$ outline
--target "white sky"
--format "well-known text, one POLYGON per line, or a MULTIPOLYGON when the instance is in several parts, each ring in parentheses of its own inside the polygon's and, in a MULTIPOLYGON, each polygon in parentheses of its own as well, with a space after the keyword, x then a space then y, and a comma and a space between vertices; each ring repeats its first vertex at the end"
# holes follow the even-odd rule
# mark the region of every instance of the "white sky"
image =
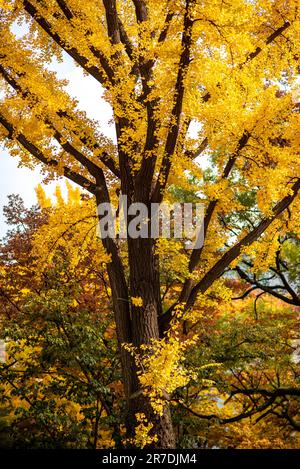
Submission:
MULTIPOLYGON (((98 120, 102 132, 113 139, 115 135, 113 126, 109 124, 112 114, 110 106, 102 99, 102 90, 100 85, 94 78, 85 76, 79 67, 75 66, 72 59, 65 55, 65 59, 62 64, 54 63, 50 68, 56 71, 59 78, 63 78, 69 80, 68 90, 70 95, 78 99, 80 108, 86 111, 89 117, 98 120)), ((7 229, 3 215, 3 207, 7 202, 7 196, 14 193, 21 195, 25 203, 28 207, 36 203, 35 187, 42 182, 43 177, 38 169, 32 170, 25 168, 18 168, 18 159, 9 155, 2 146, 0 149, 0 238, 4 236, 7 229)), ((55 185, 58 183, 54 182, 45 187, 48 195, 53 194, 55 185)))

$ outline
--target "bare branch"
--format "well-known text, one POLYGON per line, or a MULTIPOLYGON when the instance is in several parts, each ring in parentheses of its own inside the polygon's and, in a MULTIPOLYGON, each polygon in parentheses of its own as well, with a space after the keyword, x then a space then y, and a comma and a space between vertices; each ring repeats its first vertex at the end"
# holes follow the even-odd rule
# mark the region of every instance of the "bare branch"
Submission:
POLYGON ((215 414, 203 414, 195 411, 190 407, 186 405, 180 400, 174 400, 178 403, 186 410, 193 415, 201 419, 208 420, 214 420, 220 424, 228 424, 237 422, 246 418, 248 418, 268 408, 273 404, 275 399, 273 397, 260 406, 253 408, 249 411, 243 412, 233 417, 226 418, 222 418, 222 417, 215 414))
POLYGON ((247 273, 238 266, 235 269, 243 280, 244 280, 248 283, 255 285, 255 288, 258 288, 263 291, 270 294, 275 297, 285 302, 285 303, 299 306, 300 304, 300 300, 298 296, 290 298, 282 294, 275 290, 284 290, 286 289, 284 285, 265 285, 255 278, 252 279, 247 273))

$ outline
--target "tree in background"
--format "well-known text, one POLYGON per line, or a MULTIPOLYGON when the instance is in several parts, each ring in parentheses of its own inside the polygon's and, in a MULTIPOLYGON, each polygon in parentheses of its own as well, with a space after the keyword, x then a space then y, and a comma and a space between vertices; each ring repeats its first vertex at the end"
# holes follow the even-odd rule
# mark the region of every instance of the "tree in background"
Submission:
POLYGON ((9 443, 15 447, 67 447, 102 448, 120 445, 124 402, 121 383, 121 374, 107 275, 103 267, 107 261, 107 257, 91 229, 95 222, 95 215, 89 216, 87 201, 81 206, 79 191, 69 187, 68 200, 64 201, 58 188, 56 192, 57 202, 53 208, 40 187, 38 191, 41 206, 26 210, 20 197, 12 196, 5 212, 11 229, 0 249, 0 279, 1 337, 6 343, 6 361, 0 365, 1 409, 5 417, 4 422, 5 444, 9 443), (52 239, 46 236, 48 229, 55 226, 60 232, 51 231, 52 239), (44 244, 40 242, 39 234, 44 237, 44 244))
MULTIPOLYGON (((178 389, 172 397, 175 404, 173 421, 178 433, 178 443, 183 447, 191 447, 196 444, 203 448, 299 448, 299 438, 300 390, 299 386, 300 364, 295 340, 299 338, 299 309, 290 306, 271 296, 264 296, 254 311, 253 304, 256 296, 250 295, 239 302, 223 302, 210 311, 210 316, 201 318, 196 327, 199 338, 196 346, 189 350, 186 359, 198 378, 183 389, 178 389), (205 366, 209 362, 210 367, 205 366)), ((233 295, 239 285, 231 285, 233 295)))
POLYGON ((192 192, 201 191, 201 200, 205 205, 204 246, 187 253, 181 241, 128 238, 126 246, 110 238, 103 239, 103 248, 110 259, 107 268, 120 353, 127 412, 126 425, 129 437, 137 433, 137 429, 148 428, 146 444, 158 447, 174 447, 175 441, 166 389, 170 391, 184 383, 187 377, 181 375, 180 358, 186 343, 176 329, 183 323, 186 334, 203 309, 209 314, 210 295, 226 297, 228 292, 220 278, 229 266, 234 267, 241 255, 255 255, 257 266, 264 260, 265 248, 276 249, 278 237, 290 232, 298 233, 299 149, 299 116, 297 109, 299 18, 297 1, 269 1, 199 2, 195 0, 136 1, 20 0, 2 0, 1 5, 1 29, 0 66, 2 99, 0 110, 1 138, 12 155, 20 157, 24 165, 42 163, 48 177, 65 176, 92 194, 96 204, 113 201, 119 191, 128 197, 128 203, 142 202, 149 208, 152 203, 174 200, 173 186, 192 192), (112 108, 117 142, 108 140, 101 131, 101 123, 90 121, 64 89, 65 84, 47 69, 52 59, 63 60, 64 53, 69 54, 77 65, 96 80, 112 108), (165 260, 174 266, 180 260, 180 268, 176 275, 176 288, 166 290, 160 279, 159 263, 165 260), (255 211, 254 222, 241 229, 228 216, 242 209, 251 216, 253 209, 242 196, 253 191, 255 211), (167 363, 169 381, 158 383, 161 363, 167 363), (203 154, 210 165, 211 174, 207 176, 201 169, 203 154), (14 24, 23 24, 26 33, 21 37, 14 34, 14 24), (197 137, 190 131, 197 128, 197 137), (170 343, 174 352, 171 360, 170 343))

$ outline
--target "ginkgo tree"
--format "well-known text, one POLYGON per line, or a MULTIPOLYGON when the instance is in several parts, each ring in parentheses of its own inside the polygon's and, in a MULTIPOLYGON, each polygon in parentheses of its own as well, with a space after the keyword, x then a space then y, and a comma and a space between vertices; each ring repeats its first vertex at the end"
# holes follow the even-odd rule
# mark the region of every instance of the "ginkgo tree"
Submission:
POLYGON ((153 447, 175 447, 167 394, 162 406, 154 406, 140 379, 136 356, 152 349, 167 351, 175 319, 185 322, 195 320, 197 301, 205 308, 205 296, 228 267, 237 263, 241 255, 257 255, 257 263, 265 250, 257 245, 269 246, 288 230, 291 223, 296 232, 299 184, 299 116, 297 104, 299 61, 299 2, 295 0, 222 1, 174 0, 89 0, 1 0, 1 16, 0 73, 1 77, 0 136, 11 155, 20 157, 24 165, 42 164, 49 177, 64 176, 92 194, 97 205, 113 201, 119 192, 128 197, 128 203, 142 202, 147 206, 174 198, 173 187, 193 192, 200 191, 205 208, 204 227, 204 245, 186 253, 183 243, 170 244, 175 264, 177 257, 183 262, 177 295, 162 296, 159 263, 162 253, 168 251, 168 243, 160 243, 151 238, 127 238, 127 258, 120 256, 120 242, 109 237, 101 240, 110 260, 107 265, 122 364, 124 389, 127 402, 127 428, 129 436, 144 418, 150 424, 153 447), (102 134, 100 123, 89 120, 65 89, 65 84, 47 66, 53 59, 62 60, 66 52, 78 66, 97 81, 112 109, 117 141, 113 143, 102 134), (240 194, 253 191, 255 199, 255 213, 248 226, 236 226, 229 214, 248 209, 240 194), (22 24, 27 32, 21 37, 14 34, 14 24, 22 24), (211 176, 203 174, 202 159, 210 164, 211 176))

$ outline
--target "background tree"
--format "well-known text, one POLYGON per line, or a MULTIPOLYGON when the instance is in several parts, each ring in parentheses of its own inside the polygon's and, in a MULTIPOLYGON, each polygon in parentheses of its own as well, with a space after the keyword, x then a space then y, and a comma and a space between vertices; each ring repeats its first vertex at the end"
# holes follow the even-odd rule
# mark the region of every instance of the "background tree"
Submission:
POLYGON ((121 445, 124 402, 121 381, 121 373, 114 325, 111 310, 111 299, 106 271, 103 267, 108 258, 100 247, 92 228, 95 223, 95 215, 87 216, 88 203, 81 204, 79 191, 69 187, 68 200, 63 199, 58 188, 56 205, 51 206, 41 188, 37 189, 42 206, 26 210, 20 197, 11 196, 5 212, 11 228, 0 248, 1 294, 0 302, 1 320, 1 337, 6 343, 6 359, 0 366, 1 409, 3 413, 3 433, 6 437, 4 444, 16 447, 40 447, 61 448, 66 447, 103 448, 121 445), (46 233, 52 228, 49 238, 46 233))
MULTIPOLYGON (((186 360, 194 370, 198 379, 192 381, 183 389, 178 389, 172 397, 175 403, 173 420, 178 434, 178 444, 183 447, 220 448, 299 448, 299 418, 300 410, 299 365, 298 346, 295 339, 299 337, 298 327, 299 315, 298 310, 271 296, 262 297, 255 312, 253 306, 256 294, 250 294, 240 302, 220 301, 211 309, 209 317, 205 314, 198 322, 196 329, 199 336, 196 346, 189 349, 186 360)), ((238 285, 231 285, 233 293, 238 285)))
POLYGON ((242 255, 251 253, 263 232, 269 240, 275 232, 283 235, 296 220, 299 187, 298 122, 299 116, 295 109, 295 90, 297 86, 299 25, 297 1, 268 1, 200 2, 196 0, 162 1, 97 1, 81 2, 73 0, 6 0, 1 3, 1 24, 0 69, 3 97, 0 110, 1 136, 11 154, 20 156, 24 164, 31 165, 33 161, 42 162, 50 178, 55 175, 65 176, 93 194, 97 204, 110 201, 118 189, 132 202, 152 203, 172 199, 169 189, 172 184, 196 191, 187 174, 199 177, 206 211, 204 223, 205 247, 186 253, 180 243, 173 248, 174 260, 178 251, 185 259, 185 278, 181 279, 179 290, 162 298, 159 274, 159 258, 167 250, 150 239, 127 239, 128 275, 117 242, 111 239, 103 239, 103 245, 111 260, 107 265, 123 372, 123 380, 127 404, 127 428, 129 436, 134 434, 138 416, 144 415, 150 424, 154 447, 173 447, 175 443, 168 403, 159 411, 151 406, 151 399, 142 389, 135 358, 122 344, 132 344, 138 354, 153 343, 166 350, 167 342, 161 342, 160 337, 170 334, 171 319, 184 313, 184 323, 197 319, 193 307, 214 286, 225 270, 242 255), (61 61, 66 52, 79 67, 97 80, 113 110, 117 142, 110 141, 101 134, 101 124, 90 121, 64 89, 64 85, 46 66, 54 57, 61 61), (254 190, 257 212, 254 225, 233 235, 233 225, 225 223, 227 214, 236 212, 241 206, 241 196, 250 189, 254 190), (212 178, 204 179, 197 158, 205 152, 211 155, 212 178), (15 22, 23 23, 27 33, 18 39, 13 32, 15 22), (279 148, 277 138, 288 140, 288 145, 279 148), (199 129, 196 140, 190 131, 193 124, 199 129), (285 212, 288 207, 292 213, 290 220, 285 212), (287 90, 286 94, 279 93, 283 85, 287 90))

